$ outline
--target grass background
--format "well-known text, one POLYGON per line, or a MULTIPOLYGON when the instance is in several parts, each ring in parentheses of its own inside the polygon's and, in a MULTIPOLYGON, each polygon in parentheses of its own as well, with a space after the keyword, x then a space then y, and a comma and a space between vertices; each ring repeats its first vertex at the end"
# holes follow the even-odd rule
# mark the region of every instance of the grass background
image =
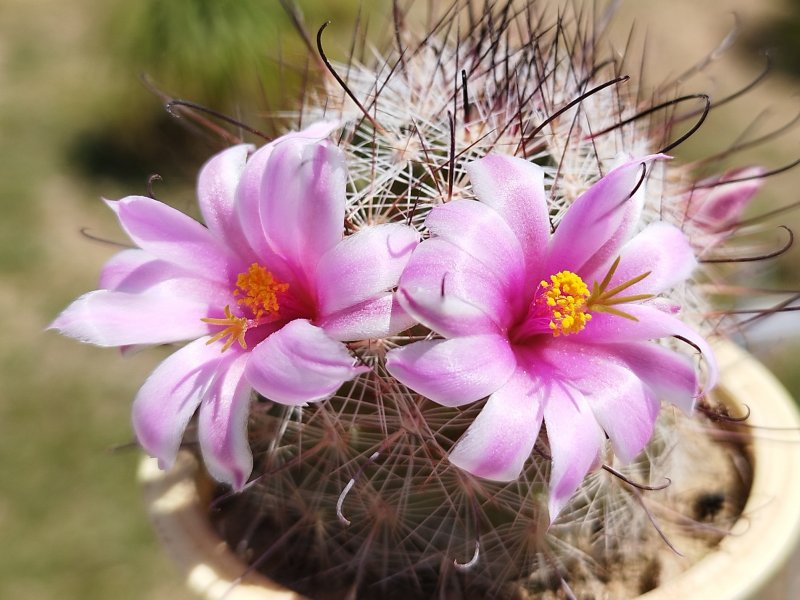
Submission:
MULTIPOLYGON (((235 13, 234 3, 189 1, 133 3, 120 0, 0 0, 0 336, 0 599, 187 599, 179 577, 163 558, 148 527, 133 478, 138 455, 130 446, 129 405, 140 383, 166 353, 155 349, 124 360, 114 351, 82 345, 42 329, 72 299, 94 287, 99 268, 115 249, 88 241, 78 233, 83 227, 102 237, 122 239, 113 217, 98 199, 144 192, 147 175, 158 171, 165 179, 155 187, 157 195, 189 210, 196 168, 219 147, 184 131, 164 116, 157 100, 139 83, 138 74, 145 69, 168 91, 245 115, 255 126, 267 126, 257 107, 287 105, 291 95, 273 80, 279 43, 286 62, 302 62, 303 50, 274 0, 256 3, 261 27, 213 29, 220 21, 243 23, 253 16, 235 13), (216 15, 195 14, 196 29, 186 26, 189 9, 207 3, 229 8, 216 15), (157 5, 184 6, 183 12, 159 13, 157 5), (209 44, 210 31, 220 45, 209 44)), ((629 0, 624 6, 616 39, 623 40, 632 21, 649 38, 648 73, 655 83, 710 52, 733 25, 732 10, 738 11, 744 42, 725 55, 723 73, 710 85, 730 91, 760 70, 756 49, 773 43, 784 67, 734 110, 720 111, 685 152, 698 154, 728 144, 764 107, 772 107, 767 119, 789 120, 797 111, 797 39, 800 5, 789 0, 758 3, 736 0, 718 2, 629 0)), ((752 334, 753 347, 798 394, 800 387, 796 366, 796 316, 774 329, 752 334)), ((328 36, 332 55, 347 49, 356 3, 299 1, 313 30, 325 19, 335 21, 328 36)), ((754 161, 777 167, 798 157, 797 135, 790 134, 730 164, 754 161)), ((798 170, 771 180, 761 198, 762 208, 797 201, 798 170)), ((767 275, 799 282, 797 251, 766 269, 767 275)))

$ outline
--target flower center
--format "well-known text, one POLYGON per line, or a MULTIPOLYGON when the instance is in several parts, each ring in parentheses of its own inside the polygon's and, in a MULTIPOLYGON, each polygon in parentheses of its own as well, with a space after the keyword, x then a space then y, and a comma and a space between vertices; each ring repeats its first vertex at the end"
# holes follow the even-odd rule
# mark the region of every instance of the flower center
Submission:
POLYGON ((571 271, 565 270, 550 276, 550 281, 544 280, 540 282, 532 307, 533 311, 533 320, 516 332, 521 339, 546 332, 543 322, 548 322, 547 327, 554 337, 565 336, 581 332, 592 318, 592 313, 606 313, 636 321, 635 317, 621 309, 622 305, 651 298, 652 294, 640 294, 624 295, 620 294, 650 275, 650 272, 645 272, 611 288, 610 285, 620 262, 619 256, 612 264, 601 282, 595 281, 590 289, 579 275, 571 271))
POLYGON ((233 296, 242 296, 237 300, 237 304, 248 307, 256 319, 269 312, 275 313, 279 311, 278 294, 283 293, 289 288, 289 284, 278 282, 268 270, 257 263, 252 263, 247 272, 239 274, 237 278, 237 288, 233 292, 233 296))
POLYGON ((280 306, 278 296, 288 290, 290 284, 277 281, 269 270, 257 263, 252 263, 247 271, 239 274, 237 278, 236 287, 233 291, 233 297, 239 297, 236 301, 237 305, 245 307, 251 312, 252 318, 234 315, 229 304, 224 307, 225 318, 202 318, 203 322, 223 328, 208 340, 208 344, 225 339, 221 352, 226 352, 236 341, 243 349, 247 348, 245 336, 249 330, 272 321, 278 316, 280 306))
POLYGON ((577 274, 566 270, 550 276, 550 282, 542 280, 539 284, 544 291, 540 300, 550 314, 549 327, 554 337, 573 334, 582 331, 592 316, 588 311, 588 300, 591 294, 586 284, 577 274))

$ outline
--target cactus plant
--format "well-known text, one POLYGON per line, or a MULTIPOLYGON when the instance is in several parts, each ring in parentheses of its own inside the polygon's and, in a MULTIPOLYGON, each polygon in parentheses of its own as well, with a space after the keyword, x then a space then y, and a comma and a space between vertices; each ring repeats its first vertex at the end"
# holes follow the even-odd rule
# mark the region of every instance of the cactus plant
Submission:
POLYGON ((206 228, 151 198, 131 197, 110 204, 138 248, 121 253, 105 268, 100 289, 76 300, 52 326, 85 341, 117 347, 194 340, 164 361, 143 386, 134 404, 134 426, 141 445, 169 468, 180 443, 196 446, 213 478, 233 488, 218 497, 212 517, 233 548, 275 579, 310 595, 321 588, 335 597, 572 597, 575 592, 624 596, 646 592, 671 570, 671 536, 688 529, 694 559, 718 541, 737 514, 748 484, 735 465, 741 450, 719 442, 710 418, 725 414, 708 393, 716 379, 714 354, 706 339, 719 323, 709 317, 706 287, 714 274, 697 268, 697 258, 712 259, 737 231, 743 210, 767 173, 758 167, 699 180, 693 165, 669 160, 669 153, 699 128, 713 104, 706 95, 644 94, 626 73, 626 62, 598 54, 604 16, 575 10, 554 17, 543 3, 487 3, 484 8, 454 1, 420 34, 400 5, 394 5, 394 45, 374 58, 333 64, 325 54, 324 27, 316 33, 323 87, 308 92, 300 117, 308 126, 257 149, 244 143, 224 151, 205 164, 198 181, 198 197, 206 228), (730 497, 689 496, 696 483, 725 478, 730 497))

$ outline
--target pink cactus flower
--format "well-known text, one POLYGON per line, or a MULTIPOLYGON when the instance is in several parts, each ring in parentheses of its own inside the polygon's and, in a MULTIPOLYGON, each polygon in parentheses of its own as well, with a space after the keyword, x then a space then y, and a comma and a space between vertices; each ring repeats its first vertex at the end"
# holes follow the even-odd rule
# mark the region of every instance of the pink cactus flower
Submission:
POLYGON ((767 171, 763 167, 753 166, 733 170, 698 182, 693 189, 686 193, 683 199, 687 221, 686 227, 693 232, 692 239, 695 245, 701 252, 720 244, 734 232, 739 225, 744 212, 764 183, 763 175, 767 171))
POLYGON ((433 237, 419 244, 400 280, 398 295, 401 305, 414 317, 444 339, 423 340, 389 352, 386 363, 391 374, 408 387, 442 405, 457 407, 489 396, 484 408, 450 452, 449 462, 477 476, 506 482, 518 478, 545 422, 552 460, 549 506, 551 520, 555 518, 591 468, 598 467, 607 435, 617 457, 630 462, 650 439, 662 398, 689 412, 698 394, 698 375, 689 357, 650 341, 667 336, 681 337, 703 353, 709 368, 707 387, 713 386, 717 370, 707 342, 673 314, 675 310, 656 295, 687 278, 697 263, 691 247, 680 229, 664 223, 651 224, 633 236, 640 215, 645 164, 663 156, 652 156, 624 163, 604 176, 573 203, 552 234, 541 168, 511 156, 490 155, 466 166, 477 200, 455 200, 433 209, 425 222, 433 237))
POLYGON ((204 461, 212 476, 240 490, 252 471, 252 457, 246 434, 252 389, 274 402, 298 406, 327 399, 344 383, 369 369, 357 363, 344 342, 387 336, 405 329, 413 322, 398 305, 392 291, 419 237, 413 229, 399 224, 376 225, 344 237, 346 173, 342 152, 325 139, 334 127, 324 122, 282 137, 255 151, 248 145, 233 146, 210 159, 200 171, 197 189, 199 205, 206 227, 181 212, 148 197, 130 196, 109 204, 137 249, 125 250, 110 259, 102 271, 100 289, 77 298, 50 326, 67 335, 100 346, 163 344, 193 340, 162 361, 140 389, 133 404, 133 426, 140 444, 167 469, 173 462, 187 424, 198 408, 198 434, 204 461))

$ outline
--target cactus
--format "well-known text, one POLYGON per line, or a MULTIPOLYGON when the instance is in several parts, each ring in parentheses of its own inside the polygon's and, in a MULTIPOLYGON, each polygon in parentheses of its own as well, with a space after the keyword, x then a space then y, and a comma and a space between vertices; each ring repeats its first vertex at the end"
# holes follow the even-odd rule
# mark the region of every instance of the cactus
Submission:
MULTIPOLYGON (((245 492, 219 500, 219 528, 236 549, 276 579, 309 595, 322 588, 358 597, 517 597, 570 595, 570 584, 602 594, 608 579, 625 563, 625 594, 654 588, 672 553, 644 503, 673 504, 687 489, 686 479, 698 452, 718 456, 728 477, 735 478, 729 450, 711 442, 702 418, 665 410, 643 455, 625 466, 608 453, 605 460, 614 471, 592 471, 552 526, 547 517, 549 446, 543 432, 519 479, 504 483, 477 478, 447 463, 448 452, 478 415, 482 402, 458 409, 440 406, 396 381, 385 367, 386 351, 434 335, 420 324, 403 334, 350 346, 371 372, 343 386, 329 401, 301 409, 289 408, 258 397, 251 416, 250 437, 259 476, 245 492), (643 491, 637 484, 659 488, 672 479, 670 488, 643 491)), ((431 30, 421 34, 395 14, 399 45, 370 62, 331 63, 324 88, 305 103, 302 115, 307 122, 333 118, 347 123, 338 142, 346 154, 350 176, 347 198, 347 226, 354 230, 377 223, 407 222, 426 235, 425 219, 431 208, 455 199, 475 197, 464 165, 496 151, 522 156, 544 168, 550 219, 556 227, 572 201, 612 167, 620 152, 638 156, 674 147, 669 141, 676 123, 702 121, 705 98, 698 96, 686 110, 672 97, 642 99, 635 83, 623 76, 624 66, 597 55, 601 30, 588 12, 553 17, 541 2, 514 8, 510 3, 480 12, 454 4, 431 30), (663 103, 662 110, 647 113, 648 108, 663 103)), ((686 216, 686 198, 693 176, 689 167, 663 162, 648 175, 643 223, 670 220, 694 234, 691 240, 707 240, 708 232, 686 216)), ((685 316, 707 332, 715 326, 704 318, 706 304, 691 282, 670 291, 685 316)), ((719 530, 692 529, 701 544, 690 552, 698 557, 718 540, 742 506, 731 505, 718 518, 719 530)))
MULTIPOLYGON (((322 87, 308 90, 298 119, 307 125, 258 149, 242 144, 214 156, 199 173, 198 197, 207 228, 151 198, 129 197, 109 204, 136 245, 109 261, 99 290, 77 299, 51 326, 84 341, 120 347, 195 339, 161 363, 134 401, 134 427, 141 446, 168 468, 181 442, 196 442, 210 475, 223 484, 211 515, 223 536, 250 564, 303 593, 357 598, 462 597, 554 598, 630 596, 649 590, 684 564, 674 560, 676 538, 691 560, 709 550, 738 515, 748 482, 735 463, 742 450, 715 439, 725 409, 705 394, 715 385, 716 365, 706 338, 718 327, 705 292, 714 274, 695 270, 696 256, 711 257, 740 227, 742 211, 767 173, 756 167, 696 181, 693 165, 676 164, 665 156, 699 128, 713 104, 702 94, 678 96, 671 84, 645 94, 627 74, 629 57, 613 60, 598 53, 607 15, 572 9, 556 16, 534 1, 483 6, 455 1, 436 17, 432 1, 427 30, 409 25, 413 17, 395 3, 393 44, 374 58, 332 63, 325 52, 324 26, 316 35, 322 87), (695 489, 711 479, 726 482, 724 499, 695 489)), ((296 6, 285 5, 311 46, 296 6)))

